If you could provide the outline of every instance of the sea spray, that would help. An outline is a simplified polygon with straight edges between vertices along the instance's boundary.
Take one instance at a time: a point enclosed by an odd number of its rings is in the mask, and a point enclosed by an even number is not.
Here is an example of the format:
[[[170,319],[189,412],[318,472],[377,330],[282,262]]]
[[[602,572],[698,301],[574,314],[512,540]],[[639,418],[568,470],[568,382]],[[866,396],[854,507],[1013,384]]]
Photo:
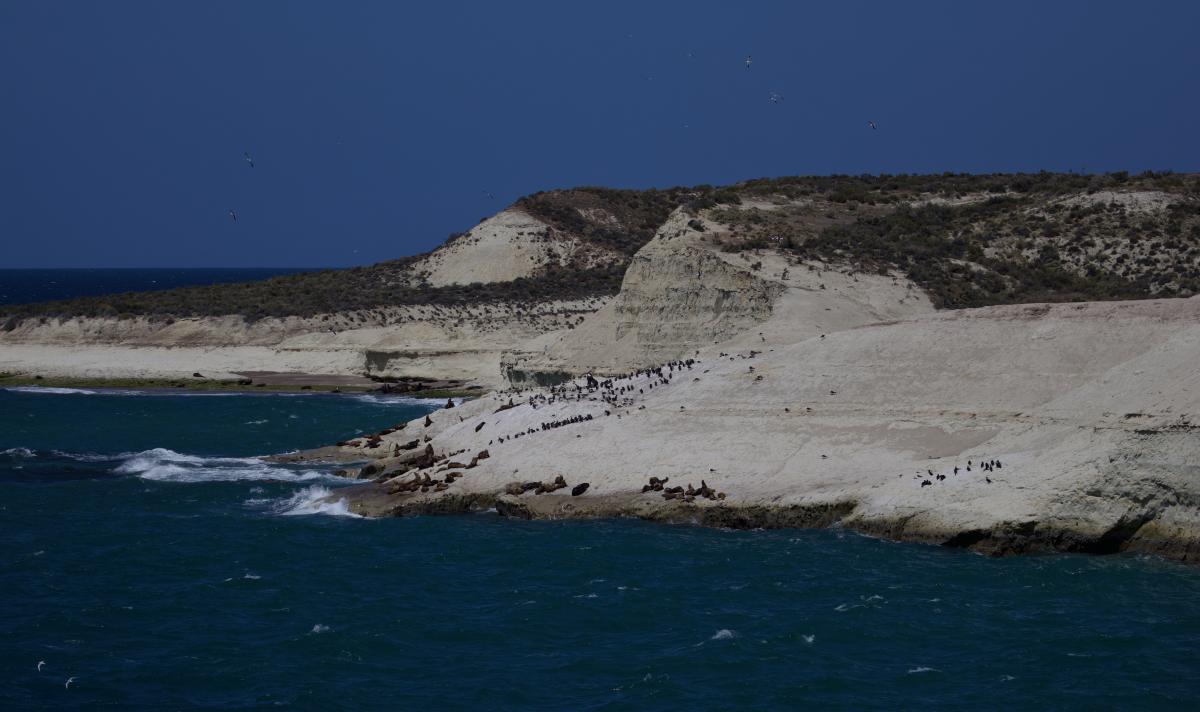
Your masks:
[[[342,498],[331,500],[333,493],[329,488],[321,485],[311,485],[295,492],[289,497],[279,502],[275,508],[276,513],[287,516],[324,514],[325,515],[356,518],[363,517],[350,511],[346,499]]]
[[[297,470],[271,465],[257,458],[238,458],[204,457],[180,453],[164,448],[156,448],[133,454],[112,471],[118,474],[132,474],[147,480],[178,482],[201,482],[255,480],[298,482],[324,480],[337,481],[331,473],[312,470]]]

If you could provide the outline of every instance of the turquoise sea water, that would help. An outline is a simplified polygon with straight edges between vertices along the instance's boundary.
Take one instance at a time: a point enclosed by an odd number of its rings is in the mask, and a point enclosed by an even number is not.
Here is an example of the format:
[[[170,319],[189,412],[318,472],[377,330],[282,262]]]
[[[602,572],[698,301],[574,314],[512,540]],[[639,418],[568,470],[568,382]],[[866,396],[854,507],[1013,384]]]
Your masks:
[[[489,514],[376,521],[348,517],[337,507],[313,505],[317,495],[341,485],[320,469],[263,465],[248,455],[318,445],[414,417],[429,405],[409,400],[362,396],[0,390],[0,709],[558,709],[569,710],[676,709],[1195,709],[1200,703],[1200,569],[1141,557],[1043,556],[994,560],[961,551],[879,541],[839,531],[726,531],[621,521],[555,523],[510,521]]]

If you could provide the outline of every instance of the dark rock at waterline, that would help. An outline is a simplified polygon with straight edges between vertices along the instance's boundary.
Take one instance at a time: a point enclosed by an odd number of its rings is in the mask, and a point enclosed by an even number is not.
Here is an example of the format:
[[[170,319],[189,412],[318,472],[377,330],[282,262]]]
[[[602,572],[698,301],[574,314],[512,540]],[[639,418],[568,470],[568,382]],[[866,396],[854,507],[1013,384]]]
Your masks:
[[[571,492],[572,496],[579,496],[585,493],[591,484],[586,482],[577,485],[573,487]]]

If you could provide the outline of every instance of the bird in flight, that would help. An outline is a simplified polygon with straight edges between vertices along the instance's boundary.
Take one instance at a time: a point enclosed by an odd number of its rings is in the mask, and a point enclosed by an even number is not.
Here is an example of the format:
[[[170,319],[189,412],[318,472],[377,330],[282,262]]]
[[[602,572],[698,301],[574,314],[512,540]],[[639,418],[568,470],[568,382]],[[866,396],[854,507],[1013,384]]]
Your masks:
[[[868,123],[869,127],[873,130],[877,130],[877,127],[874,121],[868,121]]]
[[[254,162],[252,158],[248,152],[244,152],[244,159],[249,165],[252,169],[254,166]]]
[[[65,689],[69,689],[70,685],[73,683],[76,678],[74,677],[69,677],[65,683],[64,687]]]
[[[489,191],[485,190],[483,192],[487,198],[492,199],[495,197],[493,193]]]
[[[772,92],[769,96],[770,102],[775,104],[780,103],[784,99],[783,95],[778,93]]]
[[[232,221],[236,222],[238,218],[236,212],[232,209],[229,210],[229,215]]]
[[[46,664],[44,660],[43,661],[39,661],[37,664],[37,670],[40,672],[45,665]]]
[[[752,57],[751,55],[747,55],[744,61],[745,62],[745,66],[748,70],[751,67],[752,63]]]

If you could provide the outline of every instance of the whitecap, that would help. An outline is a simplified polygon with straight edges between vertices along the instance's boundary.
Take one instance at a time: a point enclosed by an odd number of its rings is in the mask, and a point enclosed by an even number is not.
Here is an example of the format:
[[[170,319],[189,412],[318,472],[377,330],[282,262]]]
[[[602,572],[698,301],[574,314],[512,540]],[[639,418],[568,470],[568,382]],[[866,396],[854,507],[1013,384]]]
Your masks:
[[[259,425],[264,424],[270,421],[267,419],[262,419],[258,420],[248,421],[243,424],[247,425]]]
[[[0,451],[0,455],[7,455],[13,457],[28,458],[33,457],[35,453],[30,449],[22,447],[15,447]]]
[[[243,577],[243,579],[252,580],[260,580],[262,576],[247,572]]]
[[[328,632],[332,629],[328,626],[319,623],[314,625],[310,631],[310,634],[320,634]]]
[[[928,667],[921,666],[914,668],[910,669],[906,672],[909,674],[917,674],[929,672],[942,672],[939,670],[934,668]]]
[[[252,480],[267,480],[301,482],[334,479],[332,474],[316,471],[299,471],[270,465],[257,458],[204,457],[180,453],[164,448],[156,448],[146,451],[125,455],[125,460],[112,471],[119,474],[133,474],[143,479],[186,483],[200,482]]]
[[[714,640],[725,640],[737,637],[737,632],[729,629],[720,629],[709,639]]]
[[[287,516],[323,514],[333,516],[339,516],[355,518],[362,518],[361,515],[351,512],[345,498],[331,500],[332,492],[328,487],[317,485],[312,485],[296,492],[289,497],[279,502],[275,509],[276,513]]]

